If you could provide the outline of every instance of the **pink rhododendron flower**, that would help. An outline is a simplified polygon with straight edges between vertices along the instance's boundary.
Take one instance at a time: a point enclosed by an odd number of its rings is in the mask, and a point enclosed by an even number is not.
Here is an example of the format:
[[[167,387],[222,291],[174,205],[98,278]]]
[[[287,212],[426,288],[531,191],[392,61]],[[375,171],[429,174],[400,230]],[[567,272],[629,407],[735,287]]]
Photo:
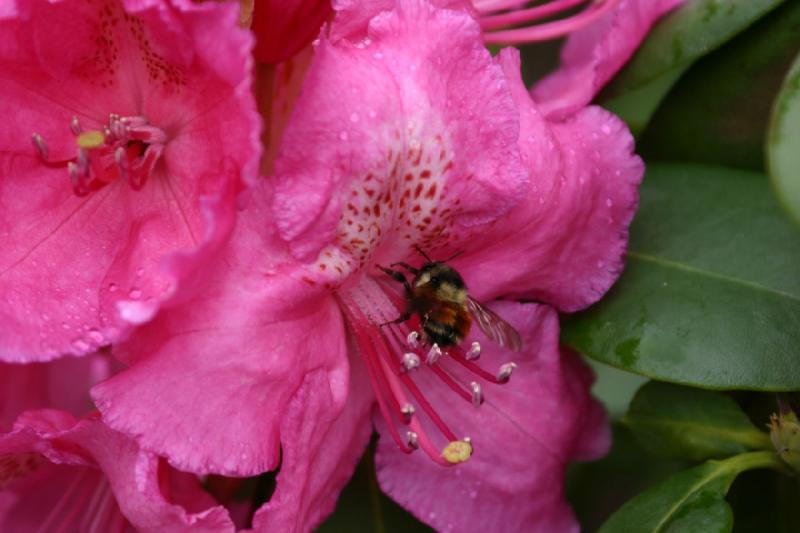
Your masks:
[[[331,15],[331,0],[254,0],[251,28],[256,36],[256,45],[253,53],[257,61],[272,64],[279,63],[288,59],[307,45],[318,35],[321,25]]]
[[[48,2],[15,0],[7,4],[0,17],[0,112],[6,118],[0,131],[0,241],[0,359],[8,361],[43,361],[65,354],[84,355],[124,337],[132,325],[148,320],[179,285],[201,276],[203,264],[230,232],[234,221],[236,193],[257,174],[259,120],[250,90],[249,34],[236,26],[237,8],[231,5],[101,0],[68,0]]]
[[[151,454],[141,451],[132,440],[108,428],[95,417],[80,420],[69,414],[55,410],[27,411],[17,420],[12,431],[0,436],[0,522],[4,531],[24,532],[33,531],[77,531],[96,532],[119,531],[164,532],[191,531],[235,531],[225,509],[216,505],[212,498],[204,492],[195,476],[175,471]]]
[[[224,253],[208,270],[206,292],[162,312],[114,350],[131,367],[91,391],[106,422],[183,470],[248,476],[280,466],[276,492],[253,519],[256,530],[309,530],[328,514],[369,438],[372,413],[379,433],[378,474],[383,490],[437,529],[574,530],[578,527],[562,495],[563,471],[569,461],[596,457],[606,449],[609,435],[602,409],[589,397],[590,372],[574,354],[559,351],[557,311],[583,308],[598,299],[619,275],[643,165],[632,152],[632,138],[618,118],[598,108],[585,108],[557,125],[544,120],[519,78],[519,57],[511,50],[492,58],[483,45],[480,27],[468,12],[438,8],[423,0],[398,0],[395,6],[370,18],[363,33],[337,28],[338,17],[320,42],[283,139],[274,178],[255,190]],[[463,345],[441,350],[420,341],[417,322],[380,326],[403,312],[402,287],[378,268],[398,262],[421,263],[416,245],[435,258],[450,257],[473,294],[519,330],[524,348],[517,354],[495,344],[474,326]]]

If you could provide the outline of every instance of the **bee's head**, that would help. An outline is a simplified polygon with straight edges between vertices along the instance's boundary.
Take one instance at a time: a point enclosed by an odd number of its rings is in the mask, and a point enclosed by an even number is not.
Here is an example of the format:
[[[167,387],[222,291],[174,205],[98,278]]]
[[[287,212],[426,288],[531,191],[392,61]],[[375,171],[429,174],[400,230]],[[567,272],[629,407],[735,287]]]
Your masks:
[[[442,297],[453,300],[461,300],[466,294],[466,286],[462,277],[457,271],[445,263],[441,262],[428,262],[420,269],[419,273],[414,281],[414,286],[419,287],[426,286],[435,291]]]

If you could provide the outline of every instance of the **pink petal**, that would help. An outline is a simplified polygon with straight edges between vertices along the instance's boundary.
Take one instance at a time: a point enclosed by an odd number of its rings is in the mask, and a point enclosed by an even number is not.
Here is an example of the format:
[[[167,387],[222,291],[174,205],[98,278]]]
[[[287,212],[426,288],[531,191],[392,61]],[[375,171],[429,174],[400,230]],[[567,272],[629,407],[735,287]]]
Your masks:
[[[309,531],[319,525],[333,510],[339,493],[351,476],[372,432],[370,417],[373,398],[363,365],[356,360],[350,378],[350,392],[343,410],[339,413],[332,412],[330,405],[334,400],[327,383],[328,379],[321,370],[309,373],[287,409],[281,428],[282,434],[283,454],[276,490],[269,502],[258,511],[253,522],[255,531]]]
[[[334,257],[325,267],[349,272],[367,263],[372,253],[381,246],[381,258],[403,258],[414,243],[427,246],[453,235],[465,239],[514,207],[526,185],[527,175],[519,163],[519,153],[514,141],[518,136],[518,116],[503,74],[481,43],[479,25],[465,12],[436,9],[423,0],[400,0],[395,9],[378,14],[370,22],[366,38],[358,42],[321,40],[276,162],[276,189],[274,214],[281,236],[289,242],[295,258],[312,259],[324,248]]]
[[[440,531],[509,531],[550,532],[578,531],[578,525],[563,497],[564,471],[570,459],[595,457],[605,452],[611,440],[607,424],[597,424],[603,409],[589,396],[591,373],[576,356],[558,351],[558,315],[548,306],[499,302],[492,307],[502,316],[508,317],[524,338],[524,352],[515,354],[495,347],[481,355],[481,364],[498,365],[510,359],[519,365],[508,384],[484,386],[485,402],[479,409],[455,396],[445,387],[428,386],[424,392],[457,434],[472,437],[473,455],[465,462],[447,469],[435,464],[418,451],[405,456],[382,431],[376,459],[378,480],[383,490],[422,521]]]
[[[124,21],[121,6],[66,1],[46,4],[22,2],[16,17],[0,20],[0,67],[6,73],[0,81],[0,112],[8,119],[0,132],[0,142],[6,149],[0,156],[0,230],[5,245],[0,254],[0,359],[11,361],[49,360],[64,354],[84,355],[126,336],[132,325],[151,319],[161,304],[223,243],[234,222],[236,193],[257,174],[259,119],[250,93],[249,34],[235,27],[235,6],[183,4],[169,8],[161,2],[128,2],[126,10],[135,17]],[[66,168],[47,168],[38,157],[29,139],[34,131],[46,139],[50,162],[74,158],[77,146],[69,128],[71,117],[77,115],[84,129],[97,129],[110,113],[144,116],[148,122],[168,133],[165,148],[148,181],[137,192],[120,178],[80,199],[73,192]]]
[[[323,22],[327,19],[331,12],[331,0],[257,0],[254,7],[251,28],[256,36],[257,41],[253,54],[258,61],[272,64],[285,61],[311,42],[317,35]]]
[[[24,411],[40,408],[53,408],[68,412],[76,416],[85,414],[95,409],[89,394],[89,388],[99,381],[108,377],[112,370],[113,363],[108,353],[96,353],[83,358],[65,358],[48,363],[12,364],[0,363],[0,431],[7,431],[18,415]]]
[[[499,59],[512,83],[522,119],[519,143],[534,179],[521,206],[493,227],[491,233],[472,241],[464,256],[453,262],[462,273],[474,296],[490,299],[500,295],[544,301],[566,311],[573,311],[584,307],[599,299],[618,277],[623,267],[627,240],[627,230],[638,203],[638,185],[643,175],[643,163],[633,152],[633,140],[625,125],[613,115],[597,107],[586,108],[561,123],[546,123],[526,93],[519,77],[518,54],[504,51]]]
[[[335,414],[344,404],[348,379],[344,332],[340,313],[334,299],[294,277],[300,275],[281,265],[286,257],[267,230],[267,194],[254,194],[222,256],[213,264],[204,281],[205,290],[195,298],[163,311],[155,320],[141,328],[128,342],[115,347],[115,353],[133,366],[94,388],[91,393],[109,426],[135,437],[143,447],[166,457],[175,467],[194,472],[239,475],[254,475],[277,467],[280,458],[281,422],[288,405],[303,383],[306,373],[316,369],[326,375],[333,400],[328,407]],[[304,291],[316,296],[310,304]]]
[[[663,14],[681,4],[684,0],[623,0],[613,12],[571,35],[563,49],[561,56],[562,66],[533,87],[532,95],[548,118],[562,118],[577,111],[588,104],[599,91],[628,60],[633,54],[652,26]]]
[[[0,436],[0,456],[4,457],[7,486],[0,499],[0,524],[15,531],[50,530],[56,525],[71,530],[110,530],[125,527],[126,520],[139,531],[234,531],[224,508],[207,506],[194,513],[169,501],[170,495],[162,486],[162,476],[166,474],[157,457],[143,452],[130,440],[92,419],[79,421],[68,415],[54,411],[31,411],[19,419],[12,433]],[[199,504],[199,483],[195,480],[195,502]]]

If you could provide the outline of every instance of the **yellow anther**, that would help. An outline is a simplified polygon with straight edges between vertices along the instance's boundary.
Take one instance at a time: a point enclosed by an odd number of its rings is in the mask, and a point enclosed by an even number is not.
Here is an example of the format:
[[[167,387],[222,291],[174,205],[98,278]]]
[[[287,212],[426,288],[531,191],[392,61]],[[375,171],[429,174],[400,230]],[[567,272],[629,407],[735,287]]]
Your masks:
[[[466,440],[451,441],[442,451],[442,455],[445,460],[452,464],[456,464],[468,460],[472,453],[472,445]]]
[[[103,132],[96,130],[89,130],[81,133],[77,136],[76,143],[80,148],[91,149],[101,146],[106,141]]]

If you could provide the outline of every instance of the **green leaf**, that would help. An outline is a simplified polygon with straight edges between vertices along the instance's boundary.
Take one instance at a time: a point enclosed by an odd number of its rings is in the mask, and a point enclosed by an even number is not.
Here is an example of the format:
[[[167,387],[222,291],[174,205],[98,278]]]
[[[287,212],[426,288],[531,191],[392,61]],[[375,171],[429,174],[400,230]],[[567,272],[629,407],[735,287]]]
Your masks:
[[[773,102],[780,89],[786,73],[800,49],[800,2],[787,2],[759,20],[724,46],[699,60],[684,74],[661,104],[637,144],[639,153],[647,160],[667,160],[721,165],[762,171],[764,167],[764,143]]]
[[[596,532],[615,510],[642,491],[693,465],[686,461],[677,459],[664,459],[654,460],[652,456],[644,450],[628,428],[619,423],[612,423],[612,446],[610,452],[600,460],[589,462],[575,462],[570,464],[567,471],[566,486],[567,499],[581,524],[581,531]]]
[[[633,400],[629,410],[623,421],[634,433],[642,446],[652,453],[665,456],[701,460],[712,458],[721,458],[755,449],[773,449],[768,435],[756,429],[732,398],[721,393],[665,383],[651,381],[640,388]]]
[[[625,272],[606,297],[587,311],[564,318],[563,342],[605,363],[660,380],[720,389],[800,390],[800,276],[800,232],[786,219],[768,187],[768,181],[760,174],[713,167],[670,165],[650,165],[641,190],[641,206],[631,229],[630,249]]]
[[[739,455],[720,461],[711,460],[699,466],[683,471],[632,499],[615,512],[599,531],[603,533],[674,532],[689,533],[729,533],[733,526],[733,514],[724,497],[736,476],[746,470],[769,467],[780,468],[773,452],[759,451]]]
[[[779,4],[784,0],[694,0],[664,18],[654,29],[626,67],[620,72],[599,97],[600,103],[626,120],[635,134],[640,132],[671,86],[695,60],[720,46]]]
[[[787,75],[780,93],[776,100],[769,129],[767,148],[768,170],[779,199],[796,221],[800,223],[800,54]]]

